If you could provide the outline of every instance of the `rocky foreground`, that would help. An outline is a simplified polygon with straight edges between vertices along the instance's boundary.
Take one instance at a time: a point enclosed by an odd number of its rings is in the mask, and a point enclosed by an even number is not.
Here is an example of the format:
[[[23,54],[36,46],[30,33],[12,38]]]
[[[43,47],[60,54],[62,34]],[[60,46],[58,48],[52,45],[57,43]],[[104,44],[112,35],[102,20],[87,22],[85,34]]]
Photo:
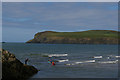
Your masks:
[[[52,31],[38,32],[39,33],[35,34],[34,39],[28,41],[25,43],[41,43],[56,44],[118,44],[118,37],[119,39],[118,35],[119,33],[118,31],[106,30],[88,30],[90,31],[75,32],[56,32]]]
[[[35,67],[27,65],[24,64],[19,61],[15,56],[15,55],[3,49],[0,50],[2,54],[2,79],[5,80],[14,80],[12,79],[19,80],[25,80],[32,76],[33,75],[39,71],[35,68]]]

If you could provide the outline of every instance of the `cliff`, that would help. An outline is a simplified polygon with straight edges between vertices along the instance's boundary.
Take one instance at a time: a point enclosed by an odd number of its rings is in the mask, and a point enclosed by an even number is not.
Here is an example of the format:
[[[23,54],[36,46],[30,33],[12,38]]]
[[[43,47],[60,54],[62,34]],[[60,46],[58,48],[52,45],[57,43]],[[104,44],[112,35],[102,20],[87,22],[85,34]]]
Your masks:
[[[88,30],[90,31],[75,32],[56,32],[52,31],[38,32],[39,33],[35,34],[34,39],[28,41],[25,43],[43,43],[58,44],[118,44],[118,33],[120,32],[109,30]]]
[[[2,80],[14,80],[12,79],[19,80],[25,80],[32,76],[33,75],[39,71],[35,68],[35,67],[27,65],[24,64],[19,61],[15,56],[15,55],[3,49],[0,50],[2,53]]]

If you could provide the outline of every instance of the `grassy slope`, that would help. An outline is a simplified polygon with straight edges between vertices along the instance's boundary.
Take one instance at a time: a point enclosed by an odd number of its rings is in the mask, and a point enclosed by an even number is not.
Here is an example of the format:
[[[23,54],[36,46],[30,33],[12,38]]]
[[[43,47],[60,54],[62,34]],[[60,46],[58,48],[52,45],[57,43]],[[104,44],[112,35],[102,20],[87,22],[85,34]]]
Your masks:
[[[76,32],[53,32],[49,31],[51,32],[47,31],[43,33],[45,34],[41,35],[41,37],[60,37],[73,38],[87,38],[85,37],[90,38],[101,38],[105,37],[118,38],[118,32],[117,31],[105,30],[88,30],[90,31]],[[38,35],[42,34],[40,33],[38,33],[34,36],[37,37],[38,37]]]

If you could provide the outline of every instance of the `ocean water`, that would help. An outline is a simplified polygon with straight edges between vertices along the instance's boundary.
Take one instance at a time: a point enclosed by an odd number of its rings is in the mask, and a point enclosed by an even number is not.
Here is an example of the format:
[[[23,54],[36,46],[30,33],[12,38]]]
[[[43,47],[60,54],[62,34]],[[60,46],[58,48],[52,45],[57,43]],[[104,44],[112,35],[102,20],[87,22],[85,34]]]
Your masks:
[[[118,45],[98,45],[80,44],[40,44],[16,43],[3,43],[2,45],[3,49],[5,49],[11,52],[12,53],[14,53],[17,58],[24,63],[25,59],[27,58],[29,59],[28,64],[31,65],[35,66],[36,68],[40,70],[38,73],[31,77],[32,78],[114,78],[118,77],[118,58],[119,60],[118,51]],[[52,66],[51,64],[48,64],[48,59],[55,61],[56,66]]]

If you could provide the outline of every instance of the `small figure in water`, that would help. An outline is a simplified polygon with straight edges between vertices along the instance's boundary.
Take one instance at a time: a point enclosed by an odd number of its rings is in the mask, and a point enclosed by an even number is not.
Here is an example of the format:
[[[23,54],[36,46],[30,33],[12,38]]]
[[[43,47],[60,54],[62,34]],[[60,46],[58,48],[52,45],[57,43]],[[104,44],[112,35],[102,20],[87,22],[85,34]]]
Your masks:
[[[48,63],[52,63],[52,59],[51,61],[49,58]]]
[[[28,59],[28,57],[25,61],[26,66],[27,65]]]
[[[52,63],[52,61],[49,57],[48,64],[51,63]]]
[[[52,62],[49,62],[52,60],[48,60],[48,64]]]
[[[55,62],[52,62],[53,67],[55,64]]]

